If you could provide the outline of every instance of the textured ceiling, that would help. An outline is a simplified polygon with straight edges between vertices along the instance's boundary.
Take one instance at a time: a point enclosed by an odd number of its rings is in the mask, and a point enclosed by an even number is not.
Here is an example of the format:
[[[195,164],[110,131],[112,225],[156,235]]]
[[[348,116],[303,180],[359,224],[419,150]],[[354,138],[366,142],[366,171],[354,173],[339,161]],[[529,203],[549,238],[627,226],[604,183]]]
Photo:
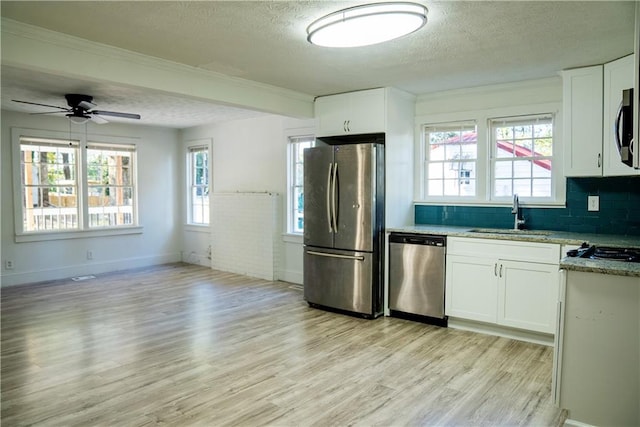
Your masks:
[[[206,1],[184,2],[160,1],[23,2],[1,1],[0,6],[3,17],[93,41],[231,76],[268,84],[312,95],[321,95],[374,87],[393,86],[415,94],[554,76],[561,69],[606,62],[633,52],[634,2],[557,1],[553,2],[529,1],[451,1],[421,2],[429,8],[428,24],[422,30],[400,39],[374,46],[351,49],[335,49],[312,46],[306,40],[306,26],[321,15],[363,2],[343,1]],[[212,121],[211,116],[236,118],[239,110],[199,104],[192,100],[177,100],[166,94],[130,92],[137,97],[137,105],[109,105],[109,96],[118,93],[118,88],[93,84],[92,95],[105,95],[98,104],[101,109],[146,108],[152,106],[160,118],[165,107],[184,112],[191,122],[176,120],[174,126],[183,127]],[[24,75],[19,71],[5,73],[3,68],[3,107],[17,109],[5,103],[5,90],[21,90],[24,96],[34,96],[55,84],[70,88],[75,84],[61,77],[48,81],[50,76]],[[37,98],[36,102],[51,103],[50,99]],[[203,117],[194,117],[194,111],[200,112]]]

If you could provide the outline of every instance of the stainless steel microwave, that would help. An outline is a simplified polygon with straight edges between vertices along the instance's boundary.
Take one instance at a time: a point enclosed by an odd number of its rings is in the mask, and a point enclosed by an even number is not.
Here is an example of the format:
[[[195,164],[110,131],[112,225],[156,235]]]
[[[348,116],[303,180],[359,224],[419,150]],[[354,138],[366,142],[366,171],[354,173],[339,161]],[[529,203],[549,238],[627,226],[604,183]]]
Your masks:
[[[634,157],[639,157],[634,143],[634,88],[623,90],[621,103],[615,121],[615,140],[622,163],[630,167],[634,167]]]

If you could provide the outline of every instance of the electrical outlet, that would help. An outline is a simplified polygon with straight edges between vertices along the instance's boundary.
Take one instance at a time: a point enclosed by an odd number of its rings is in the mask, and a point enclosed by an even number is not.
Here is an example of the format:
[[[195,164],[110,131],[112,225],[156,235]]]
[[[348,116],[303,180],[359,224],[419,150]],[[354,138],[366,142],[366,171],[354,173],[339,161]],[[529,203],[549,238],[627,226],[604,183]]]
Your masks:
[[[93,252],[89,250],[86,255],[88,261],[89,260],[93,260]]]
[[[8,259],[5,263],[5,268],[8,270],[12,270],[14,267],[13,261],[9,260]]]
[[[588,196],[588,211],[595,212],[599,211],[599,196]]]

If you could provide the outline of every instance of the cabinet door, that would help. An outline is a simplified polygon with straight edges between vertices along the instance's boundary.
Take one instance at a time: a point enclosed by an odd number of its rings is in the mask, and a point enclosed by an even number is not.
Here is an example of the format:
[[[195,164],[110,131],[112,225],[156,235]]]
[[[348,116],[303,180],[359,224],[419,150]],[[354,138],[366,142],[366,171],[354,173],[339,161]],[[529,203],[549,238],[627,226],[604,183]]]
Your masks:
[[[446,298],[445,311],[447,315],[467,319],[495,323],[497,319],[497,279],[495,275],[497,264],[493,259],[451,255],[447,255],[446,262]]]
[[[385,89],[374,89],[372,90],[361,91],[351,93],[351,111],[348,118],[347,128],[349,133],[354,134],[379,133],[386,131],[386,110]]]
[[[385,89],[382,88],[321,97],[315,101],[315,115],[318,120],[318,127],[317,136],[335,136],[349,134],[381,133],[386,131],[386,100]]]
[[[500,260],[498,264],[498,311],[497,316],[499,324],[534,331],[551,334],[555,333],[556,315],[559,285],[559,270],[557,265],[543,264]]]
[[[566,176],[600,176],[602,172],[602,159],[603,89],[603,66],[598,66],[563,71],[563,143],[565,148],[564,157],[564,171]]]
[[[603,153],[604,157],[603,172],[604,176],[615,176],[638,175],[640,171],[626,165],[620,161],[620,157],[615,139],[615,123],[618,111],[622,98],[622,90],[634,87],[634,55],[630,55],[604,65],[604,90]]]
[[[318,121],[317,137],[342,135],[347,133],[346,122],[348,120],[349,112],[351,107],[350,94],[340,94],[336,95],[319,97],[315,102],[315,115]]]

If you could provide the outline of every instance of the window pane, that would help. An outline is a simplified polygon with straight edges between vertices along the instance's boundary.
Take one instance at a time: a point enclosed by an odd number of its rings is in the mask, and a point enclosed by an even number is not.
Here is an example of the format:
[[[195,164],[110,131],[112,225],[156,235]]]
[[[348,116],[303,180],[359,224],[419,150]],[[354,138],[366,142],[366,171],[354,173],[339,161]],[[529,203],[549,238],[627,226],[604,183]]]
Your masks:
[[[467,123],[448,123],[446,124],[425,126],[424,131],[425,150],[427,154],[425,161],[426,177],[425,196],[475,196],[475,173],[477,154],[477,133],[475,124]]]
[[[493,189],[492,193],[494,197],[507,197],[515,193],[523,197],[550,197],[552,184],[553,122],[549,114],[531,117],[515,117],[491,121],[494,151],[493,155],[492,180]],[[498,159],[513,158],[514,162],[505,162]],[[534,178],[543,178],[542,182],[534,184]]]
[[[494,165],[494,178],[511,178],[513,175],[513,162],[509,161],[496,161]]]
[[[78,153],[76,145],[71,145],[69,141],[20,137],[20,179],[22,202],[22,230],[28,232],[74,229],[78,229],[78,187],[76,166]]]
[[[551,170],[552,164],[551,160],[547,159],[542,159],[538,160],[534,160],[533,162],[532,177],[546,177],[551,178]]]
[[[434,179],[443,178],[444,174],[443,169],[443,163],[429,163],[427,167],[428,167],[428,175],[429,179]]]
[[[304,214],[303,210],[304,204],[303,186],[304,182],[304,150],[315,146],[315,139],[312,135],[302,137],[290,137],[288,144],[289,155],[288,156],[289,161],[288,170],[288,189],[287,193],[288,199],[288,231],[292,233],[302,233],[304,224]]]
[[[551,156],[553,153],[552,142],[552,138],[542,138],[534,140],[534,151],[536,156]]]
[[[461,152],[460,145],[458,144],[449,144],[445,146],[445,160],[456,160],[461,158]]]
[[[531,168],[532,162],[529,160],[517,160],[513,162],[514,177],[518,178],[531,177],[531,172],[532,174]]]
[[[551,197],[551,179],[532,179],[532,196],[537,197]]]
[[[89,227],[114,227],[126,225],[131,225],[135,223],[134,208],[134,194],[133,159],[134,153],[132,145],[129,149],[120,148],[124,146],[109,146],[105,144],[90,144],[87,153],[87,164]]]
[[[429,148],[430,149],[429,156],[428,160],[435,161],[439,161],[444,160],[445,156],[445,146],[443,145],[430,145]]]
[[[531,197],[531,179],[515,179],[513,186],[513,192],[521,197]]]
[[[512,187],[512,179],[496,179],[494,185],[494,195],[498,197],[513,196]]]
[[[428,180],[428,191],[429,195],[438,196],[442,196],[443,194],[443,180],[437,180],[433,179],[435,180]]]

